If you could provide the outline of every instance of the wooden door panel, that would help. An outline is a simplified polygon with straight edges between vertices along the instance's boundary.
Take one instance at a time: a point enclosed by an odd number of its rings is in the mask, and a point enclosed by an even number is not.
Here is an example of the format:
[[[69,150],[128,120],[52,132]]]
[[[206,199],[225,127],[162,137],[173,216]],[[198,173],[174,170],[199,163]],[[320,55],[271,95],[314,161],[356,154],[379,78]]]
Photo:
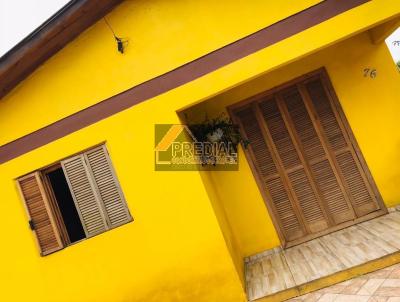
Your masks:
[[[379,207],[371,192],[369,191],[360,171],[350,151],[347,151],[336,156],[341,172],[346,180],[348,184],[349,190],[354,202],[354,206],[358,216],[360,217],[379,209]]]
[[[296,143],[290,133],[292,130],[288,121],[285,122],[284,115],[278,103],[277,99],[267,100],[260,103],[259,107],[267,128],[266,130],[270,135],[273,142],[271,142],[276,148],[277,156],[282,163],[281,168],[286,176],[287,185],[292,193],[293,202],[298,205],[298,210],[304,224],[304,228],[310,233],[318,232],[328,228],[328,220],[321,206],[318,201],[317,193],[312,186],[310,176],[306,172],[305,162],[301,158],[300,150],[296,147]]]
[[[322,193],[324,199],[329,209],[329,212],[336,224],[342,223],[351,220],[355,218],[352,210],[345,198],[344,192],[340,188],[338,181],[328,160],[326,159],[319,162],[312,164],[311,168],[315,177],[317,184]]]
[[[270,151],[266,143],[259,125],[256,121],[257,120],[254,111],[250,106],[237,112],[236,115],[238,118],[242,129],[246,137],[251,143],[249,147],[254,161],[264,187],[263,189],[269,196],[281,228],[284,235],[287,240],[294,240],[300,238],[306,234],[298,216],[295,211],[291,201],[289,198],[289,193],[279,173]]]
[[[255,115],[251,108],[247,108],[236,113],[241,123],[246,136],[251,143],[250,149],[254,152],[255,158],[257,162],[257,166],[263,178],[279,177],[279,175],[271,155],[262,136],[260,128],[256,121]]]
[[[305,102],[296,86],[281,95],[282,96],[288,109],[288,113],[293,121],[294,129],[300,139],[300,143],[304,151],[304,155],[308,161],[316,183],[321,193],[321,197],[328,208],[329,214],[332,218],[335,224],[346,222],[355,218],[353,211],[348,201],[345,197],[345,193],[340,184],[340,180],[334,172],[334,167],[328,157],[329,156],[325,150],[321,139],[316,130],[317,125],[312,119],[306,107]]]
[[[346,189],[358,218],[379,209],[378,202],[368,181],[343,126],[340,121],[340,119],[335,111],[331,100],[321,80],[318,79],[311,82],[306,85],[309,94],[316,112],[321,122],[322,128],[327,138],[329,146],[333,152],[338,165],[338,172],[342,175]]]
[[[298,217],[295,212],[289,198],[287,190],[281,178],[276,178],[265,181],[265,183],[273,202],[274,203],[288,241],[294,240],[302,237],[306,234],[303,229],[300,222]]]
[[[284,169],[299,168],[301,167],[301,162],[292,140],[291,139],[275,100],[267,100],[259,104],[264,119],[267,125],[268,130],[274,143],[276,147]]]
[[[299,201],[302,213],[304,216],[309,228],[311,233],[319,232],[328,228],[328,222],[318,202],[317,197],[310,184],[310,180],[308,179],[304,169],[302,168],[289,173],[288,172],[288,177],[291,183],[296,196]]]
[[[326,155],[319,138],[315,130],[312,122],[309,116],[305,106],[302,98],[296,86],[294,89],[290,89],[281,95],[284,100],[290,116],[293,122],[294,128],[297,134],[300,139],[304,152],[305,156],[308,161],[314,161],[320,159],[324,159]]]

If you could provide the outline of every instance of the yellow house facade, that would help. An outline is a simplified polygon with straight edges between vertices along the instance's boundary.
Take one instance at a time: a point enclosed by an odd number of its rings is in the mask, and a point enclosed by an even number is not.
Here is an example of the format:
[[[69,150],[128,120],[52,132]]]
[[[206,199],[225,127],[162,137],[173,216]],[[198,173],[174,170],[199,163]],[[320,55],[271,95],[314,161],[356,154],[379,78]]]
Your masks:
[[[0,233],[3,240],[1,255],[1,301],[247,301],[245,259],[264,251],[289,247],[357,223],[386,214],[388,209],[400,203],[399,132],[398,124],[400,75],[383,40],[400,25],[400,2],[391,0],[197,1],[128,1],[100,1],[107,9],[90,24],[61,49],[42,60],[41,65],[15,75],[20,65],[7,66],[23,49],[23,45],[0,59],[0,185],[3,199],[0,205]],[[155,171],[155,125],[201,122],[205,115],[215,117],[224,112],[240,124],[243,135],[254,137],[247,148],[239,147],[239,167],[237,171]],[[291,137],[307,176],[314,179],[309,190],[319,193],[328,204],[333,191],[324,193],[324,174],[319,181],[312,165],[329,161],[341,189],[354,216],[336,215],[330,206],[324,218],[311,218],[297,191],[279,144],[278,136],[284,132]],[[80,206],[80,183],[85,182],[89,193],[81,202],[91,199],[101,210],[81,207],[77,213],[83,223],[76,240],[72,240],[69,227],[55,231],[62,215],[51,206],[52,193],[45,181],[51,185],[54,170],[66,174],[75,205]],[[256,149],[256,131],[268,143],[273,161],[282,165],[278,176],[286,180],[280,189],[290,191],[297,203],[288,203],[280,209],[270,175],[265,174]],[[312,123],[303,129],[315,128],[325,154],[320,162],[310,160],[294,116],[305,107]],[[280,113],[288,129],[274,136],[268,120],[262,122],[263,99],[274,98]],[[324,115],[334,114],[347,147],[338,151],[331,148],[341,134],[333,133],[330,141],[329,120]],[[330,99],[332,110],[317,106],[311,86],[322,82],[320,97]],[[249,119],[260,123],[252,129],[240,112],[254,107],[253,102],[261,106]],[[291,86],[301,105],[292,112],[285,93]],[[345,160],[352,161],[362,180],[345,176],[349,165]],[[77,1],[54,21],[61,20],[73,9],[92,1]],[[111,29],[124,40],[124,52],[120,54]],[[113,193],[119,205],[101,203]],[[370,205],[356,200],[364,192],[370,199]],[[40,46],[50,47],[61,31]],[[33,58],[34,54],[23,53],[19,59]],[[284,207],[289,205],[302,208],[292,212]],[[94,214],[98,215],[96,222],[85,224]],[[340,162],[346,151],[353,156]],[[38,237],[40,227],[47,229]],[[66,31],[75,29],[72,22]],[[108,183],[113,185],[114,191],[109,191]]]

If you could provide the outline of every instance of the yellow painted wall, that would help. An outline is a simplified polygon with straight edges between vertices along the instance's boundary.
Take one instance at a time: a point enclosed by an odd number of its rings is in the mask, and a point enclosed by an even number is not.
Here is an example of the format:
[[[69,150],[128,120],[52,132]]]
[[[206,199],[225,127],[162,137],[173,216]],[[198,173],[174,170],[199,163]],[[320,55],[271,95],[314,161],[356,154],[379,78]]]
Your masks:
[[[216,183],[212,178],[213,174],[206,171],[201,171],[200,174],[205,188],[208,194],[211,204],[213,208],[220,227],[229,252],[236,270],[241,281],[243,285],[245,284],[244,259],[243,249],[239,245],[237,237],[236,232],[233,231],[232,221],[227,217],[226,209],[224,205],[221,201],[222,199],[217,188]]]
[[[221,183],[222,187],[211,190],[209,182],[221,179],[222,172],[211,177],[195,172],[154,172],[154,123],[179,123],[176,111],[202,101],[275,69],[395,15],[400,12],[400,1],[374,0],[369,3],[189,83],[19,157],[0,166],[0,186],[2,194],[0,205],[0,233],[4,247],[0,250],[1,284],[0,300],[9,301],[203,301],[244,301],[242,257],[278,243],[245,162],[241,172],[246,175],[243,181],[259,214],[260,230],[239,221],[231,221],[232,214],[221,201],[227,196],[224,188],[235,177],[229,174]],[[314,0],[284,1],[195,1],[140,0],[126,1],[107,16],[117,34],[130,40],[126,54],[120,55],[110,32],[103,21],[99,21],[48,61],[0,101],[0,145],[4,144],[194,59],[318,2]],[[105,140],[131,212],[135,218],[134,222],[72,246],[46,257],[40,258],[13,180],[19,176],[97,144]],[[337,76],[334,80],[343,95],[348,85]],[[352,124],[361,129],[366,121],[353,118]],[[267,85],[282,81],[289,77],[285,72]],[[296,74],[312,66],[301,65],[291,71]],[[374,175],[385,168],[385,162],[375,165]],[[239,236],[241,230],[255,234],[245,238]],[[372,158],[377,155],[371,150],[366,156]],[[393,167],[390,175],[397,176],[397,170]],[[253,93],[257,90],[255,85],[246,93]],[[239,206],[240,194],[233,202]],[[364,85],[370,89],[374,85],[369,82]],[[390,105],[390,91],[386,102]],[[244,215],[251,218],[251,210]],[[366,140],[362,147],[370,146]],[[336,65],[338,71],[344,68]]]
[[[264,0],[238,1],[192,0],[188,1],[148,0],[132,0],[123,2],[106,17],[116,34],[130,41],[124,55],[117,52],[115,40],[104,20],[100,20],[48,61],[0,102],[0,109],[6,117],[10,114],[12,119],[0,118],[0,130],[6,128],[13,119],[24,119],[25,111],[15,112],[15,100],[33,115],[39,114],[41,119],[31,119],[24,122],[14,124],[13,131],[0,131],[0,145],[62,118],[175,68],[293,14],[321,1],[315,0],[280,1],[279,3]],[[45,94],[48,107],[47,115],[42,114]],[[59,91],[63,91],[62,98]]]
[[[398,98],[400,83],[400,74],[397,70],[386,44],[372,45],[368,31],[355,37],[342,42],[249,82],[199,104],[185,111],[189,121],[198,122],[204,120],[205,115],[211,118],[226,112],[226,107],[256,94],[272,88],[304,74],[324,66],[327,70],[354,133],[385,202],[388,207],[400,204],[400,193],[397,189],[400,185],[400,167],[395,164],[400,158],[400,131],[397,131],[400,108]],[[219,196],[227,217],[242,253],[246,256],[278,246],[280,242],[245,158],[241,149],[240,155],[240,169],[236,172],[227,172],[221,171],[209,172]],[[374,79],[364,77],[364,68],[377,69],[378,76]]]
[[[3,197],[0,207],[1,218],[0,225],[3,248],[1,252],[1,287],[0,300],[8,301],[193,301],[245,301],[241,285],[199,174],[195,172],[154,172],[154,123],[179,122],[174,112],[166,113],[164,108],[155,106],[151,101],[131,110],[122,113],[5,164],[1,165],[0,180]],[[135,218],[134,222],[76,244],[46,257],[40,257],[27,223],[27,219],[13,179],[27,172],[39,168],[105,140],[131,212]],[[144,122],[142,116],[148,116]]]

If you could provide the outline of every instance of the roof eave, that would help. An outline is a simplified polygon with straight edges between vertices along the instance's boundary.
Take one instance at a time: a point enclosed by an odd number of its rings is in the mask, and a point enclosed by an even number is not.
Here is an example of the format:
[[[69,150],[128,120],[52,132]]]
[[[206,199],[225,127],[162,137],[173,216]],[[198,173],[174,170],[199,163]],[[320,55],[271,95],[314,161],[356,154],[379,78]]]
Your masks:
[[[68,3],[33,32],[0,58],[0,99],[7,94],[17,85],[48,59],[60,50],[82,32],[113,9],[117,5],[123,0],[73,0]]]

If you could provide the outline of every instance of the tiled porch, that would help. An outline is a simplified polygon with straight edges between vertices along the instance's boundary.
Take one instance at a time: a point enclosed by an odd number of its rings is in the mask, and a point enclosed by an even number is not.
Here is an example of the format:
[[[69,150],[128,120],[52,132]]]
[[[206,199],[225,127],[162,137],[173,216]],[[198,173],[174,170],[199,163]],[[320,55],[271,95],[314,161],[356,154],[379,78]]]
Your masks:
[[[288,300],[287,302],[325,302],[329,301],[334,302],[400,302],[400,264],[396,264],[386,268],[364,275],[322,289],[305,295]]]
[[[269,251],[250,257],[246,261],[246,283],[249,302],[266,297],[276,301],[329,285],[351,278],[360,273],[359,267],[364,264],[368,266],[375,261],[396,254],[400,251],[400,212],[394,211],[386,215],[324,236],[291,248],[284,250]],[[385,265],[379,264],[371,266],[369,270],[377,269]],[[321,283],[314,287],[309,285],[317,282]],[[291,292],[287,295],[277,295],[285,292]],[[334,276],[342,273],[340,279]],[[398,258],[390,260],[394,263]],[[358,272],[350,272],[357,268]]]

